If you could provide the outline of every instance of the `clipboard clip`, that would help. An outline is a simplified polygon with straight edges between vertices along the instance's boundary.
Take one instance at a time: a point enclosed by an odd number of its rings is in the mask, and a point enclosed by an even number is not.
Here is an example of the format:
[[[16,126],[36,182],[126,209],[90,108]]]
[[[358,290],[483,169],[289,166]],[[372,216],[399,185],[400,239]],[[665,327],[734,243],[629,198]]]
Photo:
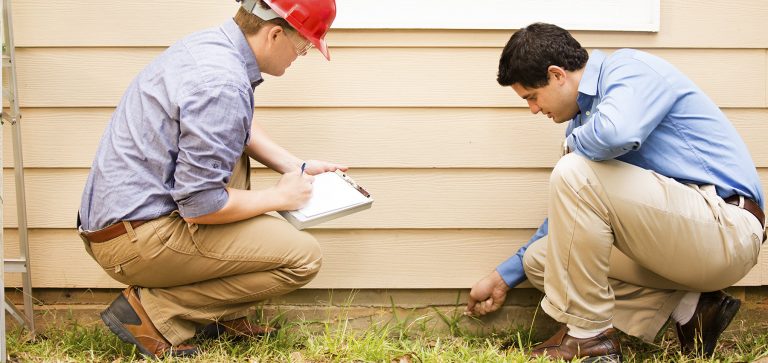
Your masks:
[[[351,185],[359,192],[364,196],[367,198],[371,197],[369,192],[368,192],[354,181],[353,179],[342,172],[337,170],[336,173],[340,175],[342,179],[349,183]]]

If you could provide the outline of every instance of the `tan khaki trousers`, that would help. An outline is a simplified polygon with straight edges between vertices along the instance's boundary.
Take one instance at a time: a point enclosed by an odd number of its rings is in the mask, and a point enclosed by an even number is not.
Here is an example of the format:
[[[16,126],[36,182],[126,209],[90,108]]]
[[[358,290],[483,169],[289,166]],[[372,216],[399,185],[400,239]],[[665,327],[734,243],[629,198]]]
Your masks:
[[[282,219],[264,215],[238,222],[220,225],[203,225],[187,223],[175,212],[170,215],[150,221],[134,229],[129,229],[127,234],[102,243],[87,243],[92,255],[111,277],[124,284],[140,286],[140,299],[152,322],[169,342],[176,345],[192,337],[197,326],[219,320],[229,320],[245,316],[248,308],[256,302],[290,292],[310,282],[320,270],[322,256],[319,245],[312,235],[297,230]],[[249,159],[244,155],[235,168],[229,184],[232,188],[249,189]]]
[[[757,219],[747,211],[726,203],[717,195],[713,186],[686,185],[651,171],[616,160],[593,162],[575,154],[568,154],[558,162],[550,178],[549,213],[549,235],[529,245],[524,256],[524,270],[531,283],[546,294],[540,305],[546,313],[558,321],[587,329],[600,329],[612,324],[626,333],[652,342],[686,291],[713,291],[730,286],[744,277],[757,262],[763,230]]]

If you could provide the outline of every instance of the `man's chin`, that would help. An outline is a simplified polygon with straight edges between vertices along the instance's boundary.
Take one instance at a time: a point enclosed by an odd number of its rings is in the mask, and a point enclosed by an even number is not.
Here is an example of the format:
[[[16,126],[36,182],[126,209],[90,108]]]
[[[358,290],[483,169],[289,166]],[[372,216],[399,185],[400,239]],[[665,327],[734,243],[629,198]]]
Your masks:
[[[575,115],[574,115],[569,118],[565,118],[553,117],[552,120],[556,123],[558,124],[570,121],[571,120],[577,116]]]
[[[280,77],[284,75],[286,71],[286,69],[281,69],[283,70],[276,70],[278,71],[273,70],[269,71],[263,71],[263,73],[265,73],[275,77]]]

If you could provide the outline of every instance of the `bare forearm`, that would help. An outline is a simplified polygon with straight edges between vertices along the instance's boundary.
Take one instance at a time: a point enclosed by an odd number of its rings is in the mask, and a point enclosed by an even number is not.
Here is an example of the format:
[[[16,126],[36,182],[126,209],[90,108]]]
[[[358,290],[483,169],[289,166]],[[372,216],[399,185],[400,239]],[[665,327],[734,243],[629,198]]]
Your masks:
[[[186,222],[201,224],[222,224],[234,222],[246,219],[272,211],[281,210],[283,202],[275,188],[254,191],[250,190],[230,189],[228,187],[227,191],[229,195],[227,202],[222,208],[215,212],[202,216],[191,218],[185,218]]]
[[[221,224],[234,222],[246,219],[272,211],[295,210],[306,204],[312,194],[312,185],[313,177],[297,170],[283,174],[275,186],[261,190],[244,190],[227,188],[228,198],[224,206],[217,211],[206,215],[192,218],[184,218],[188,222],[202,224]]]
[[[303,161],[273,141],[260,126],[254,124],[252,128],[251,138],[246,146],[246,151],[249,156],[273,170],[282,173],[293,171],[299,169]]]

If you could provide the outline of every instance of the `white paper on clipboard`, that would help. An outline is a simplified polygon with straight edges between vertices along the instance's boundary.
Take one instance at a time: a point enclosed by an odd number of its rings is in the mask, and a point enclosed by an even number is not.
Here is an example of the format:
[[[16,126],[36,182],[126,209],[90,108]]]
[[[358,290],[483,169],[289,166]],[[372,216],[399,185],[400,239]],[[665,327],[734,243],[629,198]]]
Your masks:
[[[284,211],[278,212],[298,229],[303,229],[333,219],[370,208],[373,202],[373,197],[344,173],[338,171],[323,173],[316,175],[313,184],[313,195],[305,207],[294,211]]]

